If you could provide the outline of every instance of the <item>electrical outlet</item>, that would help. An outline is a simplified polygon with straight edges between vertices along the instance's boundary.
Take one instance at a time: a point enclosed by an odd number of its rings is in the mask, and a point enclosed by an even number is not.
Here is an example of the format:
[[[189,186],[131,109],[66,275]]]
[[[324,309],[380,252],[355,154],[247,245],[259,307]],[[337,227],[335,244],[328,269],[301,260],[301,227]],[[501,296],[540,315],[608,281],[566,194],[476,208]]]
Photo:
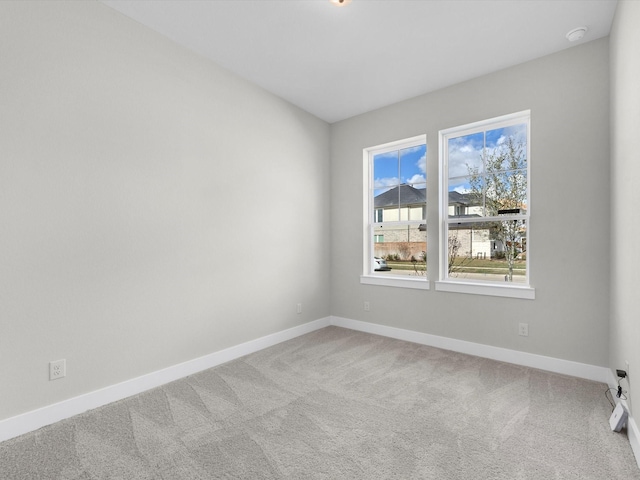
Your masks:
[[[626,368],[627,376],[629,376],[629,364],[628,360],[625,360],[625,364]]]
[[[367,301],[365,301],[364,304],[364,311],[370,311],[370,303]]]
[[[55,380],[66,376],[66,359],[60,359],[62,360],[52,361],[49,364],[49,380]]]
[[[528,336],[528,324],[526,323],[520,323],[519,326],[519,332],[518,332],[520,336]]]
[[[302,303],[297,303],[296,310],[297,314],[301,314],[302,312]]]

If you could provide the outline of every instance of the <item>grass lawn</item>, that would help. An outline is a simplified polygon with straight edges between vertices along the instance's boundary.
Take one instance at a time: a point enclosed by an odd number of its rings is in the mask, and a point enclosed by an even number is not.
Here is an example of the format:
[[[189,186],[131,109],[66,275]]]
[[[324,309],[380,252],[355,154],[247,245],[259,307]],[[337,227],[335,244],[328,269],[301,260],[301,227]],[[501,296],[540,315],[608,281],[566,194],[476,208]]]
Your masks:
[[[453,271],[461,273],[475,273],[498,274],[505,274],[509,271],[507,261],[503,259],[499,260],[485,259],[473,259],[458,257],[454,263]],[[414,265],[409,261],[387,261],[387,265],[393,269],[400,270],[414,270]],[[525,275],[526,271],[526,260],[516,260],[513,266],[514,271],[514,275]],[[424,264],[418,262],[417,266],[419,271],[424,268]]]

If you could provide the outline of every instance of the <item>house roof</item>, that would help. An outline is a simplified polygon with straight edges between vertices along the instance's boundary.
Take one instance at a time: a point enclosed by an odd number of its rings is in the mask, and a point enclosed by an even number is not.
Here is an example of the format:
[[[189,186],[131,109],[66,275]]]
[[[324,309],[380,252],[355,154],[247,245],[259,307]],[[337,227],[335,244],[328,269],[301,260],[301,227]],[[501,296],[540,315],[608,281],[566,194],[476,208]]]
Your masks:
[[[374,198],[374,208],[381,208],[397,206],[415,205],[425,203],[426,199],[426,189],[419,189],[407,184],[402,184],[379,195]],[[474,205],[471,194],[465,194],[454,191],[449,191],[449,205],[462,205],[467,206]]]
[[[374,204],[375,208],[380,208],[396,206],[412,205],[424,203],[426,202],[426,189],[417,189],[410,185],[402,184],[387,191],[379,195],[374,198]]]
[[[449,195],[449,205],[461,205],[468,206],[472,204],[472,197],[470,194],[466,194],[460,193],[456,191],[450,191],[448,197]]]

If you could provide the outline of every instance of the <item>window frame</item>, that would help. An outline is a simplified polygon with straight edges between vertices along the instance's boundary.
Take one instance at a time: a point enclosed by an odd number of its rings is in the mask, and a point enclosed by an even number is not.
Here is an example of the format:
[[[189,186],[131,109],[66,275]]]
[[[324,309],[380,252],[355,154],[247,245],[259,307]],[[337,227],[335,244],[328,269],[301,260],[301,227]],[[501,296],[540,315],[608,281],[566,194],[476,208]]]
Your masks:
[[[363,149],[363,228],[362,232],[363,244],[362,274],[360,278],[360,284],[378,285],[428,290],[430,282],[426,271],[424,277],[400,276],[391,276],[378,274],[373,270],[372,262],[374,247],[374,237],[373,227],[377,219],[374,204],[374,178],[373,160],[374,156],[403,149],[424,145],[428,150],[426,134],[416,136]],[[387,222],[391,225],[396,225],[400,226],[416,224],[417,226],[423,224],[428,225],[428,219],[424,218],[418,221],[409,219],[395,222]],[[426,214],[427,203],[425,194],[424,210]],[[428,187],[428,178],[424,186]]]
[[[531,165],[531,114],[528,110],[450,128],[439,131],[439,220],[438,224],[439,232],[439,277],[435,284],[436,291],[440,291],[530,299],[535,299],[535,291],[530,282],[530,254],[531,250],[530,229],[531,201],[531,177],[530,173]],[[502,283],[477,279],[452,278],[448,276],[449,234],[449,225],[453,223],[473,225],[478,222],[478,218],[458,219],[453,220],[449,218],[449,159],[448,155],[449,139],[475,134],[519,124],[526,124],[527,143],[526,148],[527,170],[526,211],[515,215],[483,216],[480,223],[495,221],[499,217],[501,221],[518,220],[524,220],[527,230],[526,241],[527,245],[526,266],[526,276],[524,284],[509,282]]]

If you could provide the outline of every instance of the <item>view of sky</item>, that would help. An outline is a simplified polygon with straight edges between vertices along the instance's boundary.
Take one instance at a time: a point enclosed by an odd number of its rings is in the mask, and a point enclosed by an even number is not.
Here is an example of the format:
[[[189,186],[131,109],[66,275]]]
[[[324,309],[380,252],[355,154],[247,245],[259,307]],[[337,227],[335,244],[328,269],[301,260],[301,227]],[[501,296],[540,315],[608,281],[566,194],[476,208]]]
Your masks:
[[[415,188],[422,189],[426,188],[426,145],[423,144],[418,146],[380,154],[374,156],[373,160],[374,180],[374,197],[392,188],[401,184],[407,184],[411,185]]]
[[[485,148],[488,154],[502,145],[509,136],[513,136],[517,141],[526,144],[527,134],[527,124],[514,125],[458,137],[450,138],[448,144],[449,191],[456,191],[460,193],[466,193],[470,191],[469,178],[469,168],[477,168],[480,174],[483,170],[482,157]],[[374,156],[374,197],[400,184],[408,184],[420,189],[426,188],[426,144],[414,147],[380,154]]]
[[[470,190],[469,179],[469,168],[477,168],[480,174],[484,170],[482,161],[483,149],[489,154],[502,145],[509,136],[515,137],[516,141],[526,144],[527,130],[526,124],[520,124],[458,137],[450,138],[448,142],[449,191],[456,191],[460,193],[466,193]],[[526,164],[522,167],[527,169]]]

